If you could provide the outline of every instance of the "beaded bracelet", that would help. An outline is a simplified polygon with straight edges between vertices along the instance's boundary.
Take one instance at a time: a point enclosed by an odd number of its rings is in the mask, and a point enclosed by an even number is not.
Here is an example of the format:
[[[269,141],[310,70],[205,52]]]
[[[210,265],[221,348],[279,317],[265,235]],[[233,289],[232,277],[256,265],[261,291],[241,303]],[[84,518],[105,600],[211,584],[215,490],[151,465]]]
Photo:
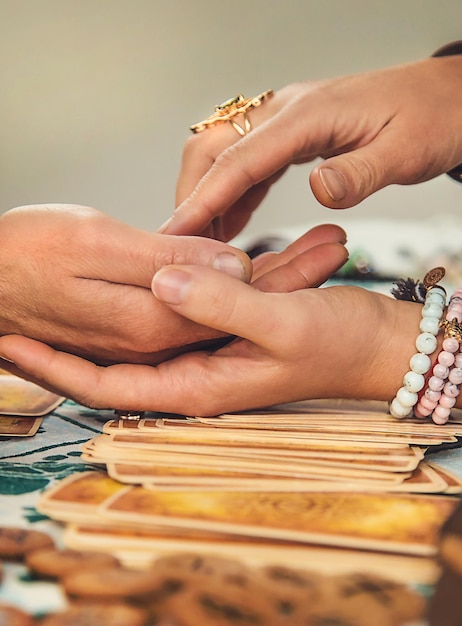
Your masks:
[[[447,393],[443,399],[441,408],[438,409],[449,376],[450,370],[455,361],[455,354],[459,349],[459,343],[456,341],[445,332],[442,348],[437,358],[437,361],[433,368],[432,375],[427,382],[427,386],[424,393],[420,398],[414,410],[415,417],[424,418],[430,416],[439,423],[443,423],[444,416],[446,416],[446,421],[449,415],[450,409],[455,403],[455,396],[453,404]],[[440,326],[445,326],[453,317],[458,311],[454,308],[456,304],[455,298],[458,297],[454,293],[449,302],[445,320]]]
[[[450,298],[445,319],[439,324],[444,330],[444,337],[441,351],[438,356],[437,361],[433,369],[432,375],[429,379],[424,393],[420,398],[414,410],[414,416],[422,418],[430,416],[436,424],[444,424],[449,419],[451,408],[456,404],[456,399],[460,392],[460,385],[462,381],[462,355],[461,351],[462,337],[462,327],[460,323],[462,319],[462,289],[457,289]]]
[[[430,416],[434,417],[434,413],[442,396],[443,390],[449,377],[450,369],[456,359],[454,354],[459,348],[458,342],[448,338],[443,341],[442,349],[438,356],[437,361],[433,369],[432,375],[429,379],[424,393],[419,400],[414,409],[414,416],[421,418]]]
[[[432,414],[432,418],[435,423],[440,424],[446,423],[450,416],[451,410],[455,404],[460,391],[460,386],[462,383],[462,355],[461,351],[462,347],[462,289],[460,288],[454,292],[449,301],[447,312],[444,322],[441,325],[444,330],[445,337],[443,343],[443,349],[448,350],[453,356],[448,375],[437,404]]]
[[[437,340],[446,300],[446,293],[443,287],[437,284],[444,276],[445,272],[444,268],[436,268],[427,273],[422,283],[409,280],[397,283],[397,289],[391,291],[398,299],[420,301],[425,291],[424,305],[422,309],[422,319],[419,327],[421,331],[416,340],[415,344],[418,351],[409,361],[410,369],[404,376],[403,384],[392,401],[389,408],[390,414],[396,418],[401,419],[411,416],[413,409],[419,401],[418,393],[425,387],[425,375],[430,369],[432,364],[429,356],[437,349]]]
[[[460,386],[462,382],[462,370],[460,366],[462,363],[462,355],[459,351],[455,358],[455,365],[449,370],[448,380],[443,389],[437,406],[432,414],[433,421],[437,424],[443,424],[447,422],[451,413],[451,409],[455,406],[457,398],[460,392]]]

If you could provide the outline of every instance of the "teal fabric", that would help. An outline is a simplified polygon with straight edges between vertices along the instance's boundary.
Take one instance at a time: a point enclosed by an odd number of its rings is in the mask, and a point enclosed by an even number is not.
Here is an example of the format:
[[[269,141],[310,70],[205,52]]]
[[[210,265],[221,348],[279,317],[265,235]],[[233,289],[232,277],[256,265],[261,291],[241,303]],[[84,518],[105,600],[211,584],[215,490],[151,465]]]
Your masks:
[[[26,528],[43,531],[52,536],[59,546],[61,541],[61,526],[36,512],[36,503],[42,491],[69,475],[81,471],[85,471],[93,468],[80,461],[81,445],[101,432],[103,423],[114,417],[112,411],[93,411],[66,400],[49,415],[43,418],[43,422],[35,436],[26,438],[0,438],[0,525]],[[0,585],[0,602],[7,602],[35,615],[39,615],[65,607],[65,601],[58,586],[31,578],[23,564],[4,564],[5,570],[4,582]]]

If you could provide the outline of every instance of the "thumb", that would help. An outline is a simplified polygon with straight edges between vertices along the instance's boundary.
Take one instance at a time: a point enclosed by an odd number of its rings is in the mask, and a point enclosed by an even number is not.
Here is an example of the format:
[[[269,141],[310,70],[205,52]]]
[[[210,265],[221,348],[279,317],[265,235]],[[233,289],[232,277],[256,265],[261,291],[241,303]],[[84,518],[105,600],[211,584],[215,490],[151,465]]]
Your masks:
[[[403,176],[403,164],[407,156],[397,149],[390,137],[379,136],[373,142],[347,153],[327,159],[311,171],[310,178],[310,186],[317,200],[326,207],[337,209],[342,209],[354,206],[378,190],[393,183],[401,183]]]
[[[164,268],[155,274],[152,283],[152,291],[157,298],[176,312],[199,324],[221,331],[227,334],[240,336],[254,342],[263,347],[268,347],[273,344],[276,333],[274,329],[283,328],[288,318],[294,311],[286,311],[280,300],[280,294],[269,294],[206,267],[177,265]]]
[[[120,232],[112,232],[105,237],[99,256],[100,260],[87,277],[97,278],[116,283],[124,283],[149,288],[154,273],[166,265],[177,264],[198,265],[209,266],[248,283],[252,275],[252,264],[250,258],[241,250],[219,241],[201,237],[163,235],[125,228]]]

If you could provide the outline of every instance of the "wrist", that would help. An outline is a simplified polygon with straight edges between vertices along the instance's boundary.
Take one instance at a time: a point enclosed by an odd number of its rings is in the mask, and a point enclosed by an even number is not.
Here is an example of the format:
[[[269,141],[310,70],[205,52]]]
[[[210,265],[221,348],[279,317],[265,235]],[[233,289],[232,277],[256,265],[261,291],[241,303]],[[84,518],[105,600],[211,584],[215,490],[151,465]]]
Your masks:
[[[421,306],[415,303],[395,299],[379,293],[355,287],[330,287],[322,290],[328,298],[325,304],[327,309],[337,310],[341,305],[345,322],[337,332],[337,341],[332,342],[332,327],[329,334],[330,346],[324,346],[324,350],[329,354],[328,367],[324,373],[319,366],[312,378],[318,383],[325,380],[328,387],[321,390],[328,396],[386,401],[391,400],[402,385],[404,375],[409,368],[409,360],[416,351],[415,341],[420,332]],[[332,375],[332,363],[335,363],[335,376]],[[333,298],[336,304],[331,306]]]
[[[421,319],[422,305],[411,302],[395,300],[387,296],[379,295],[382,312],[381,320],[378,325],[372,353],[373,359],[369,365],[370,373],[370,392],[375,395],[370,399],[386,400],[391,401],[403,383],[403,377],[409,369],[410,358],[416,353],[416,339],[421,332],[419,327]],[[429,355],[432,360],[434,355]]]

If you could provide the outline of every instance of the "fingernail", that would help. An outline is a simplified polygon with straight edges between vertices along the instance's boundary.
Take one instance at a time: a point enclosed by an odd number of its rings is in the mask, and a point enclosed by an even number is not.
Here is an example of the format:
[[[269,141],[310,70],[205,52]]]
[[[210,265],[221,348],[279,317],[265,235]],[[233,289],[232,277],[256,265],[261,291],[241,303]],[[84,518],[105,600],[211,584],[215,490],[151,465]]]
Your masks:
[[[6,355],[0,353],[0,361],[4,361],[12,364],[15,365],[15,362],[9,358],[5,356]]]
[[[158,271],[154,276],[152,282],[152,289],[155,296],[160,300],[166,303],[176,305],[181,304],[184,299],[188,285],[191,281],[191,276],[187,273],[183,271],[175,269],[166,268]]]
[[[330,168],[325,167],[319,169],[319,175],[322,183],[326,191],[333,201],[340,201],[345,197],[347,192],[345,177],[339,172]]]
[[[239,258],[235,255],[228,252],[224,252],[215,257],[212,263],[213,268],[229,275],[238,279],[243,280],[245,276],[245,268],[243,264]]]
[[[164,233],[166,231],[173,219],[173,216],[167,220],[158,228],[157,233],[160,234]]]

